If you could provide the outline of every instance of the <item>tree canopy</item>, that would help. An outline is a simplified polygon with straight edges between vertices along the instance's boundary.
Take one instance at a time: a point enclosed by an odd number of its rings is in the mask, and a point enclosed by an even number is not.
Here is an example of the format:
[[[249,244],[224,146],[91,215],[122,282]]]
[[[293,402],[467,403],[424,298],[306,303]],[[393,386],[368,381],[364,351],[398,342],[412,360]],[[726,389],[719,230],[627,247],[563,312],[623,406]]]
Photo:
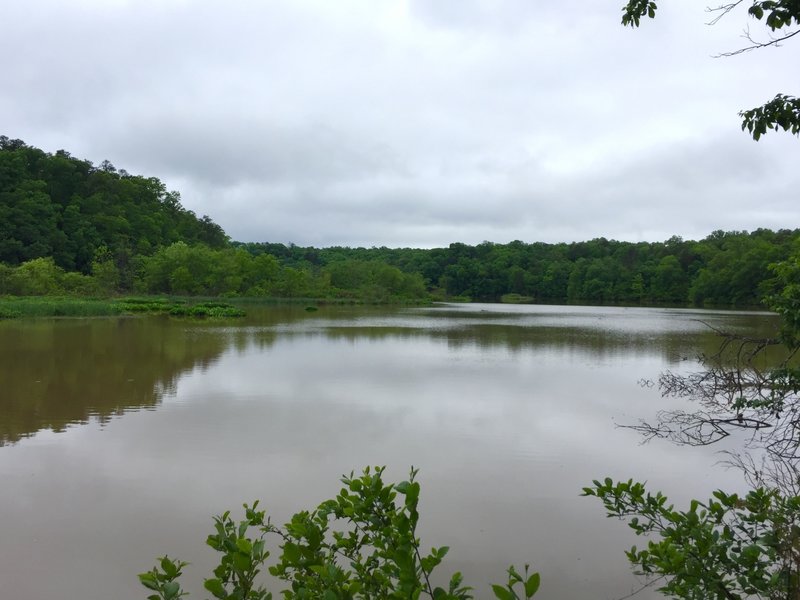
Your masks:
[[[21,140],[0,136],[0,262],[15,266],[35,258],[52,257],[57,267],[88,274],[99,250],[106,251],[123,267],[136,255],[147,255],[160,247],[179,241],[204,244],[214,248],[224,247],[229,243],[223,229],[207,216],[199,218],[181,205],[179,192],[171,191],[157,178],[131,175],[105,160],[98,168],[88,161],[75,158],[63,149],[51,154],[27,145]]]
[[[0,295],[92,295],[131,291],[155,294],[337,298],[377,302],[456,298],[489,301],[545,302],[753,306],[774,289],[775,274],[768,265],[787,260],[800,240],[800,230],[717,231],[695,242],[674,236],[663,242],[626,242],[603,238],[571,243],[484,242],[474,245],[456,242],[440,248],[317,248],[271,242],[255,243],[231,242],[219,225],[182,207],[180,197],[156,178],[131,175],[105,161],[98,168],[61,150],[51,154],[0,135]]]

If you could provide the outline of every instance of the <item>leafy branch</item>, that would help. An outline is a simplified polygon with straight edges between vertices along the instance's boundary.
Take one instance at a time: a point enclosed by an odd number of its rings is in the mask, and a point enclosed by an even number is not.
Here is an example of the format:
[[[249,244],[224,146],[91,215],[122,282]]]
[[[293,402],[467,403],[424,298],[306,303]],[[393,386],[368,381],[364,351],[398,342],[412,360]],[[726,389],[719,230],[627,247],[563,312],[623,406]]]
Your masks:
[[[643,484],[631,481],[614,483],[609,477],[602,481],[595,480],[592,487],[584,488],[583,495],[597,497],[602,501],[608,516],[626,520],[637,535],[650,537],[645,550],[634,546],[625,554],[641,576],[666,581],[658,590],[670,596],[690,600],[710,599],[721,600],[739,600],[750,597],[793,600],[800,592],[800,496],[783,496],[775,490],[753,489],[744,496],[716,491],[707,502],[692,500],[687,511],[678,511],[662,493],[650,494]]]
[[[436,600],[464,600],[472,598],[472,588],[464,585],[461,573],[453,574],[446,589],[432,585],[432,575],[449,551],[448,547],[433,548],[426,555],[422,550],[417,533],[420,486],[415,480],[417,471],[412,469],[408,480],[395,484],[383,482],[384,467],[366,468],[358,478],[352,474],[342,479],[344,486],[334,498],[324,501],[315,510],[297,512],[283,528],[273,525],[262,511],[257,510],[257,502],[251,506],[245,505],[245,519],[236,524],[227,512],[215,518],[215,533],[208,537],[207,544],[223,555],[213,577],[205,580],[205,588],[220,600],[269,600],[273,595],[255,581],[269,555],[265,548],[265,536],[273,534],[278,537],[281,551],[278,561],[267,569],[271,575],[289,585],[280,591],[285,600],[314,598],[337,599],[402,599],[426,597]],[[177,581],[186,563],[173,561],[165,556],[153,570],[138,575],[142,585],[156,592],[147,600],[177,600],[185,595]],[[508,568],[506,585],[492,585],[494,596],[501,600],[530,599],[539,588],[539,573],[529,573],[529,566],[525,565],[523,576],[513,566]],[[248,534],[252,528],[259,532],[254,538]]]
[[[754,0],[748,9],[748,16],[762,23],[770,30],[771,34],[768,40],[759,40],[753,37],[749,28],[745,28],[743,36],[750,44],[736,50],[721,53],[716,57],[729,57],[759,49],[779,46],[784,42],[800,34],[800,29],[788,30],[800,26],[800,2],[796,0]],[[738,113],[742,120],[742,130],[747,130],[756,142],[768,131],[781,129],[796,135],[800,133],[800,98],[779,93],[773,99],[761,106]],[[655,18],[657,4],[651,0],[631,0],[623,7],[622,26],[639,27],[643,17]],[[736,1],[706,8],[715,15],[708,24],[714,25],[742,4],[745,0]],[[780,35],[771,35],[779,31]]]

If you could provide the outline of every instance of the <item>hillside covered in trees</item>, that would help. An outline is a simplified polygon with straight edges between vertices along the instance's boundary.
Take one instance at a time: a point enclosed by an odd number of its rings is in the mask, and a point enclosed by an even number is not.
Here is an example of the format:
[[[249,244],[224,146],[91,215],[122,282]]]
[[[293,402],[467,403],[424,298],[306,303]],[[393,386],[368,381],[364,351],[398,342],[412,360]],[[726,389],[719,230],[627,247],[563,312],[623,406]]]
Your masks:
[[[216,248],[224,247],[228,240],[222,229],[207,216],[199,217],[182,207],[179,194],[168,190],[159,179],[131,175],[105,161],[97,168],[89,161],[76,159],[63,149],[51,154],[0,135],[0,262],[17,265],[34,258],[51,256],[58,267],[88,274],[96,252],[103,247],[122,263],[134,255],[148,255],[160,247],[179,241],[204,244]]]
[[[624,242],[601,238],[583,242],[553,244],[514,242],[503,244],[485,242],[474,246],[458,243],[435,249],[317,248],[283,244],[231,242],[219,225],[182,207],[179,194],[168,190],[159,179],[131,175],[105,161],[97,167],[60,149],[53,155],[0,135],[0,295],[136,293],[198,295],[332,298],[381,302],[455,298],[488,301],[510,299],[545,302],[754,306],[771,290],[773,274],[768,266],[800,251],[800,230],[716,232],[697,242],[674,237],[664,242]]]

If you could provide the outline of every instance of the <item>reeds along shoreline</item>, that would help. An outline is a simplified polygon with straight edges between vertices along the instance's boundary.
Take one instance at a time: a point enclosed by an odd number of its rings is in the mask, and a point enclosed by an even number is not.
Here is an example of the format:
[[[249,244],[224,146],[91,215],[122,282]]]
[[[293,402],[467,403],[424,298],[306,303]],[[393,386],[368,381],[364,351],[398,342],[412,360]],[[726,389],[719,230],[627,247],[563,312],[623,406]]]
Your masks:
[[[237,317],[244,316],[244,311],[226,302],[157,297],[113,298],[39,297],[8,297],[0,298],[0,319],[56,317],[92,317],[143,314],[169,314],[175,316],[202,317]]]

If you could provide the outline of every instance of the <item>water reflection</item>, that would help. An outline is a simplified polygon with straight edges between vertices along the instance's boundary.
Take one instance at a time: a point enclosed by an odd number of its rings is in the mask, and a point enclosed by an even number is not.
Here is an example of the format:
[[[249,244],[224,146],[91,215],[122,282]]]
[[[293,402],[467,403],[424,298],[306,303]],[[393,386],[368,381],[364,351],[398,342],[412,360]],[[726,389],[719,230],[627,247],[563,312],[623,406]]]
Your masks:
[[[190,370],[209,368],[225,350],[233,349],[240,355],[271,348],[279,339],[323,337],[328,340],[348,342],[434,340],[444,342],[450,351],[462,352],[472,348],[513,354],[544,351],[599,361],[632,356],[662,360],[669,369],[717,348],[718,338],[708,325],[732,331],[757,331],[759,335],[774,335],[778,320],[766,313],[545,306],[471,305],[444,305],[431,308],[393,309],[362,307],[325,307],[311,314],[296,307],[254,308],[244,326],[232,326],[227,322],[195,323],[165,318],[140,318],[30,321],[0,323],[0,381],[4,382],[0,398],[0,446],[16,442],[44,428],[59,432],[71,424],[85,423],[92,417],[102,423],[129,410],[153,408],[168,394],[174,393],[177,380]]]
[[[484,597],[487,582],[500,579],[507,563],[530,561],[543,573],[542,598],[615,598],[636,586],[621,551],[632,543],[624,526],[604,519],[602,508],[577,494],[595,476],[646,479],[679,501],[738,483],[738,476],[717,469],[713,450],[637,445],[636,434],[615,428],[615,422],[648,417],[665,406],[655,389],[641,389],[635,382],[717,346],[715,337],[697,318],[731,329],[766,332],[777,324],[772,316],[751,314],[567,307],[498,307],[473,305],[417,309],[323,308],[311,314],[296,308],[254,310],[242,325],[140,318],[0,323],[0,429],[5,443],[32,437],[0,449],[0,514],[0,589],[10,597],[102,599],[111,595],[122,600],[144,597],[134,576],[164,552],[193,562],[188,572],[193,597],[203,597],[201,581],[214,559],[202,546],[212,514],[261,497],[278,522],[336,492],[338,475],[369,463],[390,465],[391,477],[401,478],[410,464],[421,467],[424,544],[453,546],[447,568],[463,570]]]
[[[130,319],[97,319],[14,322],[3,323],[0,329],[0,446],[16,442],[44,428],[61,433],[69,424],[86,423],[91,417],[102,423],[129,410],[155,407],[166,394],[174,393],[179,376],[195,368],[208,369],[229,343],[224,337],[212,335],[193,335],[180,323],[160,318]]]

